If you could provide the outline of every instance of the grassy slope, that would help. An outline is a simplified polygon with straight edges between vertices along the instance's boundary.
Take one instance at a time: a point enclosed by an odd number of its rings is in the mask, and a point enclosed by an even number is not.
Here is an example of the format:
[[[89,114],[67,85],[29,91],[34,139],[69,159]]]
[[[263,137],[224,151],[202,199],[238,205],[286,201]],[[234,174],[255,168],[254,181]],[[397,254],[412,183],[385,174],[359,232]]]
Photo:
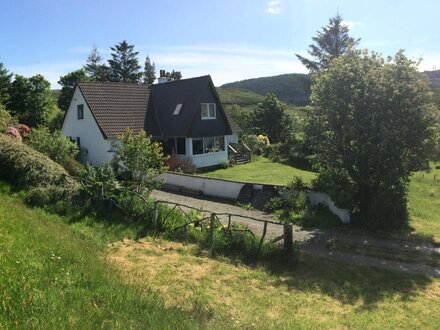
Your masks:
[[[440,281],[416,276],[408,276],[362,267],[354,267],[312,258],[308,258],[300,263],[297,269],[289,270],[266,269],[262,267],[251,267],[239,264],[232,264],[221,259],[211,259],[200,254],[195,247],[163,240],[145,239],[138,243],[126,240],[113,245],[109,259],[124,270],[128,280],[142,283],[148,280],[160,291],[167,305],[185,309],[193,309],[201,306],[216,321],[230,320],[239,328],[252,329],[256,328],[267,329],[332,328],[330,329],[361,328],[379,329],[416,328],[432,329],[438,327],[440,316],[437,312],[440,307]]]
[[[308,182],[315,177],[314,173],[302,170],[286,165],[278,163],[275,163],[264,157],[256,157],[249,163],[224,169],[220,169],[206,173],[205,175],[212,177],[240,181],[271,184],[284,185],[290,182],[294,176],[299,176]]]
[[[265,96],[250,91],[246,91],[237,89],[223,88],[219,87],[221,88],[217,88],[217,92],[218,92],[220,99],[223,104],[228,104],[249,105],[255,105],[258,103],[263,101],[264,97]]]
[[[195,328],[199,324],[189,315],[175,310],[164,308],[161,297],[144,287],[142,291],[136,286],[123,283],[118,271],[103,260],[103,245],[89,239],[78,230],[74,230],[63,221],[60,217],[48,214],[40,210],[27,208],[18,197],[11,196],[6,185],[1,185],[0,200],[0,328],[29,328],[33,327],[48,328],[158,328]]]

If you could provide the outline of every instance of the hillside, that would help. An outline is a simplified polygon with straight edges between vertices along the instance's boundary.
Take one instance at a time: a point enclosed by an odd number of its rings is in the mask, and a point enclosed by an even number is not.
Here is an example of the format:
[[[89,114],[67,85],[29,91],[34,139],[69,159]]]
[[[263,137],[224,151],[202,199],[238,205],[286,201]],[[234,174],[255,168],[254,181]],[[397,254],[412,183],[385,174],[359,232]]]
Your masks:
[[[283,102],[290,104],[303,106],[309,104],[310,88],[310,80],[308,75],[304,74],[284,74],[282,75],[249,79],[225,84],[220,87],[223,89],[236,89],[246,91],[250,91],[262,95],[269,93],[273,93]]]
[[[440,70],[435,70],[431,71],[425,71],[421,74],[423,74],[427,76],[430,83],[431,87],[436,88],[440,88]]]
[[[217,87],[217,91],[219,95],[221,101],[223,105],[229,105],[236,104],[242,106],[253,106],[260,102],[263,102],[264,96],[251,91],[247,91],[238,89],[225,88],[221,87]]]

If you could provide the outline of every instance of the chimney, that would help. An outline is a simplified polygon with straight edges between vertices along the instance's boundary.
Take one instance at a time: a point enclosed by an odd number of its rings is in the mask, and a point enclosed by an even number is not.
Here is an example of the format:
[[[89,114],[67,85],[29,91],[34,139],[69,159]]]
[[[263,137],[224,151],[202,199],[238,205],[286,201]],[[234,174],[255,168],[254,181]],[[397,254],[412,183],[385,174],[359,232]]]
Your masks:
[[[166,76],[165,72],[167,71],[164,70],[160,70],[160,77],[158,79],[158,84],[165,83],[169,81],[167,77]]]

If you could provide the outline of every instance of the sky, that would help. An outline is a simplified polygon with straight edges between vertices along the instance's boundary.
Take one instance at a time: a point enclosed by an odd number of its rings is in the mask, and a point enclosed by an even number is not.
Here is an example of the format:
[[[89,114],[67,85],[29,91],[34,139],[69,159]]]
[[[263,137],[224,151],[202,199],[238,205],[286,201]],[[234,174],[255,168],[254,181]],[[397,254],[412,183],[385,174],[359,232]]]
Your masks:
[[[423,57],[419,71],[440,69],[440,0],[370,0],[366,1],[348,0],[116,0],[0,0],[0,61],[13,73],[28,76],[43,74],[51,83],[53,88],[59,88],[57,82],[60,76],[80,68],[84,65],[94,44],[106,60],[110,57],[110,47],[124,40],[136,46],[142,65],[147,53],[156,66],[156,70],[180,70],[185,78],[211,74],[216,87],[226,83],[245,79],[289,73],[307,73],[306,69],[296,58],[295,54],[307,55],[307,50],[315,33],[328,23],[329,19],[339,13],[350,28],[350,35],[361,40],[358,48],[367,48],[387,56],[395,54],[399,49],[405,49],[408,56],[416,60]]]

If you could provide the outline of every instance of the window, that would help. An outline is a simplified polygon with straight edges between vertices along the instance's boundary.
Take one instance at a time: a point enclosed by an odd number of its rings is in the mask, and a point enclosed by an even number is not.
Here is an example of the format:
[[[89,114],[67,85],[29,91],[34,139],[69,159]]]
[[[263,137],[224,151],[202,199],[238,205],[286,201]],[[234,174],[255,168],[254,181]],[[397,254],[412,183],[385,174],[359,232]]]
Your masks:
[[[83,119],[84,117],[84,106],[83,104],[79,104],[78,106],[77,104],[77,118],[79,119]]]
[[[181,155],[185,155],[186,153],[186,143],[185,138],[176,138],[175,144],[176,146],[176,154]]]
[[[215,119],[216,117],[216,104],[214,103],[202,103],[201,106],[201,118],[204,119]]]
[[[214,137],[205,137],[204,139],[203,137],[204,143],[204,153],[207,153],[214,152]]]
[[[214,137],[214,150],[217,151],[224,151],[224,136],[218,136]]]
[[[195,155],[199,154],[203,154],[203,138],[199,138],[197,139],[193,139],[193,154]]]
[[[181,110],[183,106],[183,104],[177,104],[175,109],[173,113],[173,115],[179,115]]]

